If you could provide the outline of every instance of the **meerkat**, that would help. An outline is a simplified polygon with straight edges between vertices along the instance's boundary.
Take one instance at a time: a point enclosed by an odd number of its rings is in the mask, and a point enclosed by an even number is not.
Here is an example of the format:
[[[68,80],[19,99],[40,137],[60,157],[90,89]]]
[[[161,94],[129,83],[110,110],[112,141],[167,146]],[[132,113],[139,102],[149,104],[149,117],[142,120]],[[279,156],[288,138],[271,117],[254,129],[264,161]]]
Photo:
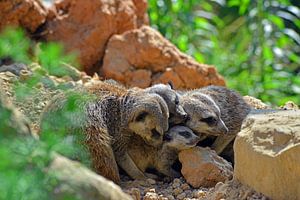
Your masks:
[[[147,88],[145,88],[145,91],[151,94],[156,94],[162,97],[165,101],[168,107],[169,111],[169,123],[170,125],[174,125],[182,123],[186,120],[187,116],[187,114],[182,107],[179,102],[179,94],[174,90],[173,86],[174,85],[170,82],[166,84],[158,83],[160,84],[155,84]],[[108,79],[104,81],[121,87],[126,87],[117,81],[112,79]]]
[[[192,129],[195,133],[201,136],[202,141],[207,135],[212,136],[217,136],[217,138],[212,145],[212,147],[216,152],[217,154],[221,154],[225,147],[235,138],[236,134],[240,131],[242,122],[246,117],[251,110],[251,108],[243,99],[238,93],[234,91],[224,87],[218,86],[209,86],[186,92],[181,95],[180,101],[184,109],[188,114],[188,118],[185,125]]]
[[[136,140],[134,144],[129,147],[128,152],[134,162],[139,169],[143,172],[145,172],[147,168],[154,168],[160,173],[166,176],[171,178],[180,177],[180,174],[171,167],[178,157],[178,153],[183,150],[191,148],[195,146],[198,142],[200,138],[194,134],[192,130],[187,127],[178,125],[171,128],[165,133],[164,138],[163,145],[157,148],[147,145],[145,145],[144,141],[140,138]]]
[[[170,125],[174,125],[182,123],[186,120],[187,116],[187,114],[184,110],[179,101],[179,95],[173,88],[172,82],[167,84],[156,84],[150,87],[145,89],[145,90],[151,94],[152,93],[160,95],[165,101],[167,103],[169,111],[169,123]]]
[[[69,133],[74,133],[75,129],[81,131],[85,137],[84,141],[90,154],[92,166],[97,173],[118,183],[120,179],[117,164],[133,179],[146,179],[145,175],[138,169],[128,154],[127,149],[131,142],[131,137],[136,134],[140,136],[146,143],[152,146],[158,146],[162,144],[164,132],[168,131],[168,121],[169,113],[168,108],[164,100],[158,94],[150,94],[144,90],[136,88],[132,89],[128,89],[112,84],[100,81],[92,84],[86,84],[84,88],[71,91],[77,95],[72,106],[79,109],[76,111],[68,111],[69,105],[65,94],[59,96],[53,99],[43,112],[41,123],[41,129],[50,129],[54,133],[58,123]],[[57,116],[64,117],[67,121],[62,120]]]

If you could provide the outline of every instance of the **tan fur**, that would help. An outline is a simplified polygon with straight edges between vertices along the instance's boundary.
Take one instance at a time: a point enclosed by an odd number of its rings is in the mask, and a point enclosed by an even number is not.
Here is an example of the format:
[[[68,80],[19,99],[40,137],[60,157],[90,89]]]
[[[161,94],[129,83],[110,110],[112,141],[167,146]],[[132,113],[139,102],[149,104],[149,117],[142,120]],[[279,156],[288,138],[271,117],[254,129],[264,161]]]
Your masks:
[[[136,138],[133,145],[129,146],[128,152],[130,156],[138,168],[143,172],[148,168],[154,168],[159,172],[169,177],[175,178],[181,175],[170,167],[174,163],[178,156],[179,151],[190,148],[196,145],[199,139],[189,128],[182,126],[175,126],[169,129],[165,134],[163,145],[159,147],[155,147],[148,145],[140,138]],[[184,134],[189,134],[188,138],[182,136],[179,132],[187,132]]]
[[[92,161],[92,165],[96,172],[116,182],[120,181],[117,164],[127,172],[129,176],[135,179],[141,179],[146,178],[142,172],[137,168],[127,153],[127,149],[133,135],[137,134],[147,143],[154,146],[158,146],[162,144],[163,133],[168,129],[168,107],[162,98],[158,95],[146,93],[143,89],[129,89],[101,81],[88,85],[84,88],[78,89],[72,92],[78,95],[75,101],[75,107],[80,110],[76,112],[67,111],[67,95],[61,95],[55,98],[45,110],[43,114],[41,128],[45,127],[50,128],[55,130],[57,122],[57,112],[62,116],[69,114],[66,118],[70,121],[61,125],[71,134],[76,130],[81,130],[85,136],[85,142],[89,150]]]
[[[228,89],[224,87],[216,86],[210,86],[186,92],[180,97],[181,103],[184,109],[188,114],[189,118],[186,122],[186,126],[187,126],[200,136],[202,135],[217,136],[217,138],[212,146],[216,151],[219,155],[223,151],[226,146],[235,138],[235,136],[240,130],[242,122],[247,115],[251,110],[250,106],[246,103],[240,95],[232,90]],[[211,123],[208,123],[207,121],[210,116],[215,120]]]

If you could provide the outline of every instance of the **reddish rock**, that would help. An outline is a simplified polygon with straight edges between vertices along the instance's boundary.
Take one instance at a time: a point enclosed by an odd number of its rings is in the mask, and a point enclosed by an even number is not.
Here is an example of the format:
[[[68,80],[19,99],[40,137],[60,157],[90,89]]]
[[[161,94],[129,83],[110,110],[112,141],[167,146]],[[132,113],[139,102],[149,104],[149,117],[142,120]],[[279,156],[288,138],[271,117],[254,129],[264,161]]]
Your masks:
[[[143,69],[149,71],[151,78],[151,84],[146,77],[144,80],[139,80],[139,84],[145,87],[149,86],[154,83],[161,82],[165,83],[172,80],[176,89],[191,89],[213,84],[214,85],[225,85],[224,79],[218,74],[213,66],[198,63],[192,58],[181,52],[158,32],[150,27],[146,26],[143,26],[139,29],[131,30],[119,35],[115,35],[109,40],[103,62],[102,68],[100,72],[104,77],[115,79],[127,85],[132,85],[131,74],[136,70]]]
[[[61,41],[65,46],[67,51],[76,51],[79,55],[79,60],[86,72],[90,74],[96,71],[99,64],[102,60],[108,39],[114,34],[120,34],[125,31],[137,28],[141,25],[147,23],[146,11],[147,5],[146,0],[113,0],[109,1],[105,0],[60,0],[55,3],[51,10],[46,27],[46,34],[45,38],[49,41]]]
[[[46,19],[47,14],[47,10],[44,7],[39,0],[1,0],[0,3],[0,31],[4,29],[5,27],[10,26],[20,26],[25,29],[31,32],[32,33],[36,31],[38,27],[44,23]]]
[[[179,159],[182,164],[182,168],[181,172],[187,182],[195,188],[199,188],[200,186],[205,187],[213,187],[219,182],[223,182],[232,178],[233,170],[231,164],[222,158],[217,155],[216,152],[208,148],[196,147],[183,151],[179,153]]]

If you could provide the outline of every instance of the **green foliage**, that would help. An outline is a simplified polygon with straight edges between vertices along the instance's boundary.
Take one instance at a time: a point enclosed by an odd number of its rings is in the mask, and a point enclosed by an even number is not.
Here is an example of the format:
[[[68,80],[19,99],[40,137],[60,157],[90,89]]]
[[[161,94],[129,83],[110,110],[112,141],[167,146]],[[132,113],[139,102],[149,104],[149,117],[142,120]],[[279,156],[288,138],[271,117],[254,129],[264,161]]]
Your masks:
[[[186,1],[182,0],[158,0],[160,1],[149,0],[149,14],[152,26],[156,28],[165,36],[169,39],[181,50],[193,56],[200,62],[215,65],[220,73],[224,76],[229,87],[237,90],[246,96],[246,94],[257,97],[262,100],[279,106],[288,100],[292,100],[300,105],[300,83],[299,79],[300,67],[300,38],[299,34],[300,30],[300,9],[292,4],[290,0],[267,0],[263,1],[237,0],[220,1],[200,0],[202,1],[190,0]]]
[[[53,153],[57,152],[70,157],[74,155],[89,167],[88,157],[86,151],[82,142],[84,138],[80,133],[74,136],[75,140],[71,138],[66,134],[66,130],[61,130],[57,133],[49,129],[41,132],[42,137],[38,140],[30,136],[21,135],[14,121],[12,110],[6,108],[0,100],[0,195],[0,199],[28,199],[32,200],[39,199],[51,199],[55,187],[58,183],[53,174],[46,173],[46,169],[52,159]],[[0,36],[0,60],[4,58],[8,58],[14,61],[28,64],[34,61],[41,64],[42,68],[35,70],[24,81],[16,81],[15,86],[15,96],[20,102],[24,99],[37,92],[39,84],[51,85],[46,75],[54,75],[61,76],[70,75],[68,69],[64,69],[64,62],[75,65],[76,63],[74,55],[65,55],[61,46],[57,44],[51,43],[36,44],[27,39],[23,31],[19,29],[15,30],[11,29],[6,29]],[[66,99],[67,103],[67,110],[69,114],[75,112],[74,103],[74,98],[78,100],[78,95],[75,97],[70,95],[70,97]],[[76,199],[72,195],[61,199]],[[55,117],[59,122],[61,115],[56,115]],[[36,67],[36,63],[28,66]]]
[[[11,28],[7,28],[0,36],[0,58],[5,58],[9,57],[16,61],[16,62],[20,62],[29,63],[30,61],[28,54],[30,42],[29,41],[25,36],[24,32],[20,29],[15,30]]]

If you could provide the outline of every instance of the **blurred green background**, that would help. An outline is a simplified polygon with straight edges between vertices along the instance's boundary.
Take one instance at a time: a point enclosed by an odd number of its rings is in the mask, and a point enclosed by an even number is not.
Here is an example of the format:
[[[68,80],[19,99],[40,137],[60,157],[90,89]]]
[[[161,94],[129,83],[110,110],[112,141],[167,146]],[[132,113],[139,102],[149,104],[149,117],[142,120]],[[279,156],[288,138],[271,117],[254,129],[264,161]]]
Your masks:
[[[162,34],[176,45],[179,49],[195,58],[198,62],[215,65],[220,73],[225,77],[228,87],[239,91],[244,95],[251,95],[271,104],[276,105],[281,105],[290,99],[299,105],[300,99],[300,1],[296,0],[211,0],[148,0],[149,6],[149,14],[151,26],[159,30]]]

